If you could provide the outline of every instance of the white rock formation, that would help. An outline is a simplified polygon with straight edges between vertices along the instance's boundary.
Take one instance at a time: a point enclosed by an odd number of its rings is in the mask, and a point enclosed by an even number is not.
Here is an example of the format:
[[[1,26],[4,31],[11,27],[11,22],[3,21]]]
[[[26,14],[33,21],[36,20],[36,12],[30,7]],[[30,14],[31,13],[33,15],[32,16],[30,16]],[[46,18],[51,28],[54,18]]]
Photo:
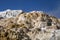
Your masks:
[[[6,18],[17,17],[15,16],[23,12],[22,10],[12,10],[8,9],[5,11],[0,12],[0,17]]]

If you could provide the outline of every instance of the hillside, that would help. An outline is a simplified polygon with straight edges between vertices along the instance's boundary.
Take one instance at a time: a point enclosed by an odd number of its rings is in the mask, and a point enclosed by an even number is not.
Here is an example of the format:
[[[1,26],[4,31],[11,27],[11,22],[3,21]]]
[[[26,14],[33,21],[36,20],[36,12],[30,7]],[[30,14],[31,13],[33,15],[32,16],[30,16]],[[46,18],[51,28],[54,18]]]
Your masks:
[[[0,40],[60,40],[60,19],[57,18],[53,16],[51,16],[47,14],[42,11],[34,11],[28,12],[24,12],[21,10],[5,10],[7,11],[0,12]]]

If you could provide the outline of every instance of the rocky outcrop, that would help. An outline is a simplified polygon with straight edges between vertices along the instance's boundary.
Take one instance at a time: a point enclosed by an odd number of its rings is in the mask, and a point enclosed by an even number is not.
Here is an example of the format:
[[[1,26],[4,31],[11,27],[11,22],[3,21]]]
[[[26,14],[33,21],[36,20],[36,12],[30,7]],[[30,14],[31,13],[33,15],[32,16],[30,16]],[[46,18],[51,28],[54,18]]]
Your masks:
[[[53,16],[48,15],[45,13],[41,11],[34,11],[30,12],[26,12],[18,13],[19,14],[14,17],[10,17],[4,18],[0,20],[0,40],[60,40],[60,23],[59,19]]]

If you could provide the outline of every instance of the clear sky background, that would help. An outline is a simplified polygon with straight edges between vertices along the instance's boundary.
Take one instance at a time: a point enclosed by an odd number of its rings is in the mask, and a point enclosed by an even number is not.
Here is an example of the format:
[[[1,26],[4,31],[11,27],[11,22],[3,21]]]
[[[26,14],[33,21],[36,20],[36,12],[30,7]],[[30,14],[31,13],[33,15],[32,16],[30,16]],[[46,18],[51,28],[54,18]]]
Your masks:
[[[7,9],[18,10],[22,10],[27,12],[32,11],[34,10],[47,12],[48,14],[56,16],[56,17],[60,18],[60,0],[0,0],[0,11],[3,11]]]

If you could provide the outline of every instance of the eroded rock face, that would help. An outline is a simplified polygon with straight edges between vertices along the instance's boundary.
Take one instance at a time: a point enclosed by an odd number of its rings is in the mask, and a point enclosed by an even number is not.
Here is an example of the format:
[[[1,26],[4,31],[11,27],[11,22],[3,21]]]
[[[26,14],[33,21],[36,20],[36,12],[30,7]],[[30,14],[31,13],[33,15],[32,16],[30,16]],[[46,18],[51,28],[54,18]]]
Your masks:
[[[27,12],[29,13],[23,12],[18,15],[17,15],[14,17],[2,19],[0,21],[0,40],[60,40],[60,33],[59,35],[60,31],[59,28],[60,30],[60,23],[59,19],[55,18],[57,17],[51,16],[50,16],[41,11],[33,11],[31,12]]]

